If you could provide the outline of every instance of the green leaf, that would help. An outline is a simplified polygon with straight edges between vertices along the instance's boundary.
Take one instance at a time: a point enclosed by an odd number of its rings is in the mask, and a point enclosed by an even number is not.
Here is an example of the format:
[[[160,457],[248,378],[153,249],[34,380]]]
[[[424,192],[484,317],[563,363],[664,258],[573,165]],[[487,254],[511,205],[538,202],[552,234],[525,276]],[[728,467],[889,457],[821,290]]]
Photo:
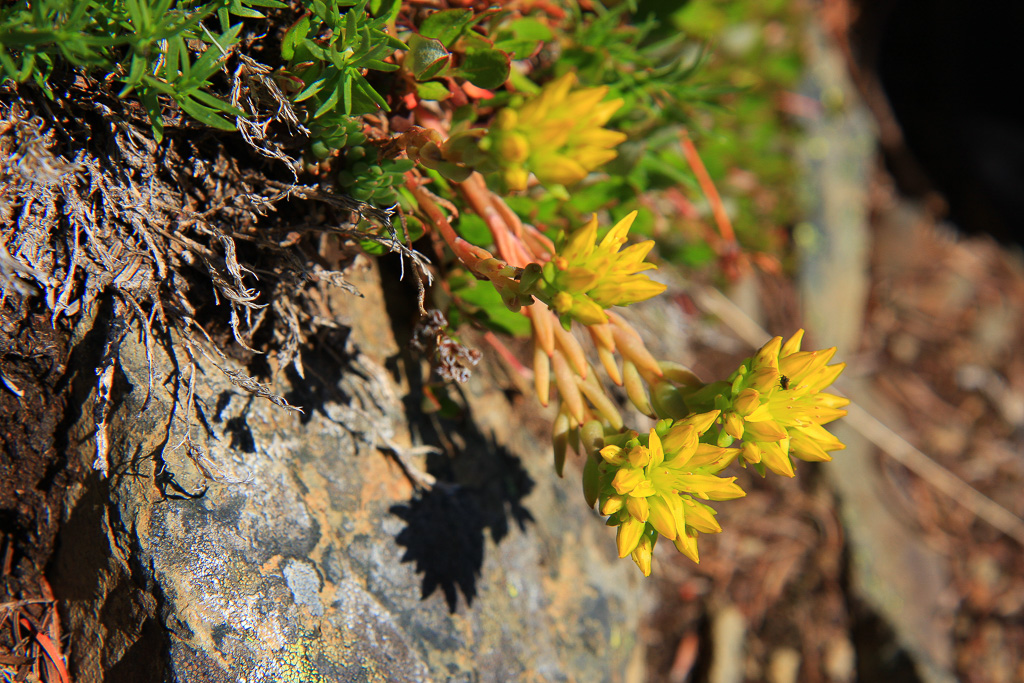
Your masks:
[[[210,77],[222,68],[222,60],[227,52],[237,43],[242,24],[238,23],[231,27],[214,40],[214,44],[210,45],[193,65],[191,70],[192,74],[189,85],[193,87],[205,85]]]
[[[319,106],[313,116],[314,119],[333,109],[337,105],[341,89],[341,84],[339,83],[332,88],[330,93],[326,100]],[[344,78],[340,80],[348,80]]]
[[[459,66],[451,71],[452,75],[462,77],[479,87],[487,89],[494,89],[502,86],[509,77],[510,67],[510,56],[496,49],[474,49],[466,50],[465,58]]]
[[[162,113],[157,93],[143,86],[139,90],[138,95],[150,119],[152,129],[154,137],[157,143],[162,142],[164,125],[163,127]]]
[[[255,10],[249,9],[243,6],[242,0],[233,0],[229,6],[229,12],[233,15],[244,18],[249,18],[260,19],[265,18],[265,15]]]
[[[244,118],[247,114],[240,109],[221,99],[207,92],[198,90],[190,94],[198,101],[212,108],[231,116]]]
[[[342,111],[346,116],[350,114],[352,110],[353,99],[352,98],[352,79],[350,74],[345,74],[342,78]]]
[[[359,240],[359,245],[363,252],[369,255],[380,256],[390,251],[386,246],[375,241],[371,240]]]
[[[324,86],[327,78],[320,78],[309,83],[298,93],[293,97],[293,102],[298,103],[310,98],[317,94]]]
[[[291,60],[294,56],[296,46],[304,41],[310,29],[310,18],[307,14],[294,24],[286,33],[282,41],[281,50],[282,59]]]
[[[389,106],[382,96],[373,89],[363,76],[356,74],[354,78],[356,88],[377,105],[377,107],[386,111],[390,111]]]
[[[518,336],[530,335],[531,325],[529,320],[524,314],[511,312],[504,304],[499,293],[489,282],[483,282],[472,280],[463,288],[453,290],[453,295],[463,304],[467,304],[476,319],[486,326],[497,331]]]
[[[424,81],[434,77],[447,67],[450,61],[451,55],[440,41],[430,38],[426,38],[414,34],[409,40],[409,51],[406,57],[405,65],[417,80]]]
[[[450,46],[473,23],[474,15],[473,11],[468,9],[450,9],[436,12],[427,17],[419,27],[420,36],[437,39],[446,47]]]
[[[516,59],[523,59],[529,57],[537,48],[540,43],[551,40],[553,35],[549,27],[536,19],[525,17],[514,22],[499,32],[494,43],[494,47],[508,53]]]
[[[458,234],[472,244],[480,246],[488,245],[493,242],[493,238],[489,229],[485,221],[480,217],[475,214],[469,213],[463,213],[454,227]]]
[[[387,169],[389,173],[404,173],[412,170],[415,166],[415,162],[410,159],[398,159],[391,162]]]
[[[371,0],[369,4],[369,11],[381,21],[381,26],[393,21],[397,16],[401,8],[401,4],[400,0]]]
[[[443,101],[452,95],[445,84],[439,81],[429,81],[424,83],[416,83],[417,94],[420,99],[428,100]]]
[[[322,61],[328,60],[327,51],[313,41],[307,38],[302,41],[303,46],[309,51],[311,55]]]
[[[175,36],[167,41],[166,57],[163,70],[163,76],[168,83],[173,83],[177,81],[180,74],[184,69],[179,69],[179,66],[183,66],[188,63],[188,50],[183,38],[180,36]]]
[[[363,59],[352,63],[351,65],[358,68],[366,68],[384,72],[389,72],[397,70],[400,67],[396,64],[383,62],[375,59]]]
[[[198,121],[212,127],[227,131],[234,131],[236,128],[234,123],[217,115],[216,111],[200,103],[188,96],[184,96],[177,99],[177,102],[182,110]]]
[[[126,0],[126,6],[132,23],[138,34],[145,35],[148,31],[150,23],[149,7],[144,1],[140,3],[139,0]]]
[[[122,81],[126,84],[118,94],[118,97],[123,97],[131,91],[134,87],[138,85],[145,75],[146,61],[144,57],[137,53],[133,53],[131,59],[129,71],[127,77]]]
[[[351,55],[351,47],[339,53],[336,46],[332,45],[327,52],[329,58],[331,62],[338,70],[343,71],[349,68],[348,60]]]

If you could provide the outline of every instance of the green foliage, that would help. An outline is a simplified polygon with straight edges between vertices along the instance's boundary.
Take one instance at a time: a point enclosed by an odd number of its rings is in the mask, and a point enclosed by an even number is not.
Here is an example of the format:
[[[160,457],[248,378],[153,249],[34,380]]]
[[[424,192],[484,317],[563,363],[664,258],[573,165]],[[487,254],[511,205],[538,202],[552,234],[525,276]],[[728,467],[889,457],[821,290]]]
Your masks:
[[[701,111],[695,126],[695,139],[710,174],[715,178],[728,178],[731,171],[737,180],[718,183],[723,200],[734,207],[734,227],[743,243],[753,248],[777,253],[784,239],[783,228],[796,224],[800,212],[791,180],[797,173],[794,151],[798,129],[780,105],[780,94],[796,90],[803,70],[799,28],[807,17],[793,3],[748,0],[714,1],[688,4],[674,15],[672,23],[682,31],[715,43],[715,49],[704,64],[704,77],[733,87],[733,91],[723,95],[720,108]]]
[[[341,158],[344,167],[336,175],[337,184],[342,191],[355,199],[379,206],[388,206],[396,204],[399,198],[396,188],[401,186],[404,181],[403,174],[413,168],[414,162],[407,159],[378,159],[373,148],[361,144],[347,148]]]
[[[596,4],[594,14],[577,12],[573,26],[564,38],[565,46],[558,59],[555,72],[576,71],[582,83],[589,85],[609,85],[611,97],[623,98],[624,104],[612,123],[634,136],[671,124],[689,122],[695,105],[712,105],[726,89],[697,79],[707,55],[704,45],[683,33],[675,31],[662,35],[659,31],[660,23],[653,15],[637,23],[630,23],[626,6],[622,5],[610,11]]]
[[[216,129],[233,130],[235,126],[229,117],[245,115],[213,92],[213,77],[221,70],[223,61],[238,42],[241,25],[228,26],[229,15],[262,16],[251,7],[286,7],[275,0],[216,0],[200,4],[170,0],[42,0],[35,2],[21,0],[0,9],[0,64],[3,78],[19,82],[32,81],[52,98],[50,79],[61,62],[79,70],[108,72],[121,87],[119,95],[136,94],[149,114],[157,140],[162,138],[163,124],[161,96],[167,96],[191,117]],[[202,22],[215,13],[221,13],[223,30],[215,35]]]
[[[482,282],[464,271],[460,271],[447,277],[456,309],[463,315],[496,332],[522,337],[528,336],[531,331],[531,325],[528,318],[520,313],[510,311],[505,305],[498,291],[488,283]]]
[[[706,45],[678,31],[663,31],[658,17],[639,20],[628,15],[630,8],[624,3],[610,11],[595,3],[593,12],[584,12],[577,7],[566,27],[552,26],[551,39],[559,46],[558,59],[553,64],[548,77],[555,77],[572,70],[584,86],[606,85],[609,89],[608,99],[619,98],[624,103],[607,125],[626,133],[630,139],[618,146],[618,157],[604,166],[604,173],[591,175],[563,198],[544,194],[509,201],[521,214],[540,224],[565,228],[582,223],[590,213],[609,209],[616,220],[635,209],[642,209],[634,230],[639,234],[650,234],[650,216],[637,200],[643,195],[681,187],[699,195],[697,184],[679,149],[679,134],[683,127],[693,123],[695,111],[714,107],[719,98],[736,89],[709,84],[702,74],[707,58]],[[520,32],[533,37],[530,24],[521,20],[504,29],[497,44],[504,45],[507,36]]]
[[[336,111],[346,116],[356,116],[389,109],[386,100],[368,81],[362,70],[386,72],[397,70],[398,65],[383,61],[397,49],[407,49],[405,44],[386,32],[387,23],[398,7],[398,0],[378,4],[379,16],[372,18],[367,14],[368,0],[351,1],[341,0],[302,0],[306,13],[285,34],[281,47],[281,55],[288,63],[283,75],[301,87],[292,97],[293,102],[303,106],[309,122]]]
[[[428,16],[419,27],[419,33],[411,36],[405,66],[423,86],[419,92],[420,96],[429,99],[442,99],[437,95],[443,95],[430,80],[437,78],[464,78],[479,87],[491,89],[499,87],[509,78],[511,56],[494,45],[491,40],[470,29],[487,17],[488,13],[476,14],[470,9],[450,9],[436,12]]]
[[[172,101],[191,118],[215,129],[235,130],[233,118],[246,115],[216,93],[227,85],[217,79],[225,61],[238,46],[244,22],[266,19],[265,10],[285,13],[290,6],[278,0],[212,0],[202,3],[179,0],[20,0],[0,9],[0,76],[20,83],[31,80],[52,98],[50,80],[61,62],[74,69],[109,74],[120,87],[118,96],[136,95],[148,112],[157,141],[163,138],[165,104]],[[387,109],[387,102],[370,84],[363,72],[396,70],[398,65],[383,60],[405,45],[385,31],[400,7],[398,0],[357,1],[315,0],[302,2],[306,12],[285,34],[279,51],[289,64],[275,75],[286,87],[292,84],[292,99],[308,123],[324,119],[317,140],[337,145],[330,132],[345,124],[340,118]],[[222,29],[214,33],[205,22],[216,14]],[[368,6],[377,13],[376,19],[367,14]]]

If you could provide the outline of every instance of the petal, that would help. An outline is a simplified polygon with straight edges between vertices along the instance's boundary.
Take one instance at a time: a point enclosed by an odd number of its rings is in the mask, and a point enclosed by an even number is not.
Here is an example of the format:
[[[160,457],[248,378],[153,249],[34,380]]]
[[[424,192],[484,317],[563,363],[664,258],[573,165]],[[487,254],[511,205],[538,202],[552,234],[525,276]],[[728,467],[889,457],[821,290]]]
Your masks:
[[[596,214],[585,225],[571,233],[559,254],[570,263],[582,261],[593,252],[597,233],[598,220]]]
[[[686,523],[689,527],[704,533],[717,533],[723,531],[715,517],[716,513],[714,509],[698,501],[689,498],[683,501]]]
[[[765,367],[778,368],[779,362],[779,352],[782,342],[782,337],[775,337],[764,345],[755,355],[753,361],[754,367]]]
[[[608,232],[602,240],[599,247],[603,249],[613,248],[617,249],[620,246],[625,243],[629,230],[638,214],[638,211],[634,210],[617,222]]]
[[[788,432],[775,421],[771,421],[753,422],[746,422],[744,438],[759,442],[777,442],[783,440],[788,436]]]
[[[694,426],[699,434],[705,433],[717,419],[722,412],[718,410],[714,410],[707,412],[693,415],[685,419],[683,422]]]
[[[638,544],[646,527],[645,523],[631,517],[618,526],[616,542],[619,557],[623,558],[632,553]]]
[[[661,440],[654,428],[651,428],[649,435],[649,443],[648,448],[650,455],[650,467],[658,467],[665,459],[664,451]]]
[[[677,515],[671,506],[670,500],[678,501],[679,512],[678,516],[681,517],[682,509],[682,502],[677,495],[671,494],[667,496],[656,495],[646,499],[649,504],[649,515],[647,521],[663,536],[674,541],[678,533]]]
[[[601,86],[579,89],[566,96],[563,103],[564,113],[584,125],[593,125],[590,120],[593,110],[608,93],[608,86]]]
[[[619,495],[611,495],[603,502],[602,502],[599,510],[602,515],[612,515],[621,510],[625,506],[627,498]]]
[[[840,363],[824,367],[806,378],[801,384],[809,391],[816,392],[823,390],[834,382],[845,368],[846,363]]]
[[[727,412],[725,418],[724,431],[735,439],[739,439],[743,438],[744,432],[744,420],[738,413],[732,412]]]
[[[621,465],[625,463],[625,451],[621,447],[614,445],[609,445],[600,449],[599,453],[604,460],[610,464],[617,466]]]
[[[644,534],[637,546],[631,553],[631,557],[646,577],[651,575],[651,565],[654,543],[650,536]]]
[[[736,413],[743,417],[750,415],[756,409],[761,406],[761,399],[760,392],[752,388],[748,388],[741,391],[733,400],[733,405]]]
[[[740,449],[721,447],[709,444],[699,443],[694,454],[686,465],[695,469],[700,468],[703,473],[716,473],[730,464],[740,453]]]
[[[582,295],[574,300],[573,304],[569,310],[569,315],[574,319],[585,325],[602,324],[608,321],[607,315],[602,307],[587,295]]]
[[[651,280],[645,276],[640,277],[624,282],[605,281],[589,291],[588,295],[596,301],[606,306],[625,305],[647,300],[662,293],[667,289],[667,285]]]
[[[630,515],[634,518],[644,522],[648,521],[650,510],[650,506],[648,502],[649,498],[645,497],[640,497],[628,496],[625,500],[625,506]],[[655,499],[655,496],[650,497]]]
[[[624,101],[620,98],[614,99],[599,103],[592,111],[588,119],[590,124],[596,126],[603,126],[619,108],[623,105]]]
[[[759,443],[762,458],[761,462],[773,472],[780,475],[794,478],[795,474],[792,461],[788,453],[788,438],[784,448],[779,442],[763,443]]]
[[[588,173],[586,169],[576,161],[565,156],[559,155],[546,160],[541,164],[536,165],[533,170],[538,179],[545,185],[557,184],[562,185],[571,185],[583,179]]]
[[[670,460],[681,454],[684,462],[692,455],[692,451],[696,446],[698,438],[698,430],[693,424],[677,423],[677,424],[671,428],[662,441],[663,448],[666,455],[666,459]]]
[[[611,485],[619,495],[625,495],[632,491],[645,478],[642,469],[623,467],[616,472],[612,481]]]
[[[678,535],[674,542],[676,549],[696,563],[699,563],[699,558],[697,544],[696,532],[691,533],[688,529],[687,531]]]
[[[795,353],[799,351],[804,333],[804,329],[800,329],[790,337],[782,347],[780,351],[780,357],[784,357]]]

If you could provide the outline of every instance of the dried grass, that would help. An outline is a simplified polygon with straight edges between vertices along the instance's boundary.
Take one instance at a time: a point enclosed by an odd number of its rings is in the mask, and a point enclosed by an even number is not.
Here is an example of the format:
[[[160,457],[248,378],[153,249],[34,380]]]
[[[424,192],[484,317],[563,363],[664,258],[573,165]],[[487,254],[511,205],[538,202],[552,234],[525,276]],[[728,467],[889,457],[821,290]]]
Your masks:
[[[168,135],[163,146],[155,145],[143,120],[118,102],[99,97],[37,105],[12,89],[0,89],[0,310],[9,297],[43,296],[54,326],[63,318],[72,328],[95,317],[98,304],[106,297],[113,299],[115,324],[97,374],[96,444],[95,469],[103,475],[108,469],[107,416],[119,342],[130,329],[142,335],[150,362],[149,397],[153,391],[152,349],[156,343],[173,351],[176,365],[192,384],[201,359],[213,363],[235,387],[287,409],[296,410],[268,384],[229,368],[225,360],[230,353],[270,354],[279,372],[290,366],[303,376],[300,348],[320,327],[336,325],[318,307],[319,287],[334,286],[359,294],[345,279],[345,270],[358,252],[354,240],[374,239],[413,262],[418,275],[427,273],[427,259],[399,242],[391,222],[392,213],[299,181],[299,161],[288,156],[286,145],[308,134],[262,64],[241,58],[232,76],[231,102],[251,115],[239,122],[240,136]],[[217,478],[216,468],[189,438],[189,405],[186,401],[182,444],[204,474]]]

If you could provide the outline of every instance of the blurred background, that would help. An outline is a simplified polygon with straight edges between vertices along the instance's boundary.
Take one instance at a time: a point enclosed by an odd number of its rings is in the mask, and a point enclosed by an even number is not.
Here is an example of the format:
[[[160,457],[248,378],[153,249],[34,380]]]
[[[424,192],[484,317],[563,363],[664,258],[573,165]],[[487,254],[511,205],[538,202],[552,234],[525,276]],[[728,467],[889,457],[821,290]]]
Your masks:
[[[708,74],[717,74],[743,90],[724,99],[725,107],[696,116],[700,151],[745,248],[755,251],[724,281],[719,273],[679,297],[682,309],[706,313],[691,336],[691,361],[700,374],[725,374],[769,333],[786,335],[806,326],[813,347],[839,346],[838,359],[849,363],[838,387],[852,399],[850,415],[835,428],[848,447],[826,465],[799,464],[797,482],[747,478],[748,496],[719,510],[726,533],[704,541],[700,566],[663,556],[655,574],[664,600],[648,635],[647,676],[655,681],[1024,681],[1024,377],[1024,264],[1020,248],[1024,210],[1024,110],[1014,103],[1023,63],[1012,34],[1024,18],[1021,3],[987,3],[985,9],[945,0],[701,1],[683,5],[649,2],[640,7],[709,42]]]

